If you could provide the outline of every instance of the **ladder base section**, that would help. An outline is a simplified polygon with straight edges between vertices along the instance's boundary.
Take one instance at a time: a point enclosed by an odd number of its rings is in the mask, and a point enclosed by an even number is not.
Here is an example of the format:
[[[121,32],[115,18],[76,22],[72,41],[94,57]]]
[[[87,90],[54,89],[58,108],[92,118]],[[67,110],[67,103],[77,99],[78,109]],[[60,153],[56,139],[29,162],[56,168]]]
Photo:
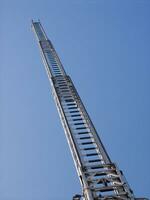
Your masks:
[[[150,200],[147,198],[133,198],[135,199],[131,198],[133,199],[129,198],[123,198],[119,196],[115,195],[117,196],[113,196],[101,197],[94,198],[94,200]],[[73,196],[72,200],[86,200],[82,195],[76,194],[77,195]]]
[[[119,170],[115,164],[111,162],[104,148],[102,143],[99,138],[97,133],[77,92],[69,76],[58,76],[52,78],[53,85],[55,90],[54,92],[54,96],[58,110],[59,110],[62,123],[65,130],[66,135],[75,163],[77,163],[77,171],[80,178],[83,190],[84,196],[89,196],[84,198],[86,200],[112,199],[114,198],[122,200],[127,199],[134,199],[133,193],[129,186],[124,178],[123,173]]]

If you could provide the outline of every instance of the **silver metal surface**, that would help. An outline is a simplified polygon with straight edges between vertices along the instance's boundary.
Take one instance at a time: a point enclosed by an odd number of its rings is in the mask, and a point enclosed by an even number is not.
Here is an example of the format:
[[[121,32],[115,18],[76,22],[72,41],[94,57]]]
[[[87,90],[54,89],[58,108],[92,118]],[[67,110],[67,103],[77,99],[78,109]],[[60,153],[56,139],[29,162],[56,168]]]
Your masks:
[[[32,28],[36,36],[42,55],[43,60],[52,88],[54,98],[66,136],[72,155],[80,181],[82,186],[83,194],[83,199],[88,200],[98,200],[115,199],[122,200],[131,199],[129,200],[135,199],[134,195],[132,191],[126,181],[122,173],[114,163],[112,163],[102,143],[90,118],[80,98],[70,77],[66,73],[52,44],[50,40],[48,39],[40,22],[36,22],[32,21]],[[72,198],[76,199],[80,197],[79,195],[76,195]]]

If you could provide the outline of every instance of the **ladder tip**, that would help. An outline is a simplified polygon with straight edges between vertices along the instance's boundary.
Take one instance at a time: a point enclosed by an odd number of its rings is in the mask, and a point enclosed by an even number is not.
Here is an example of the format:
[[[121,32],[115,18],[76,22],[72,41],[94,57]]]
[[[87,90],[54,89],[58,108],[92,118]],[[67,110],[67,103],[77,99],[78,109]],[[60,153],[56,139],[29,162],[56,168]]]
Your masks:
[[[37,21],[34,21],[32,18],[31,21],[32,24],[37,22],[40,23],[41,23],[39,18]]]

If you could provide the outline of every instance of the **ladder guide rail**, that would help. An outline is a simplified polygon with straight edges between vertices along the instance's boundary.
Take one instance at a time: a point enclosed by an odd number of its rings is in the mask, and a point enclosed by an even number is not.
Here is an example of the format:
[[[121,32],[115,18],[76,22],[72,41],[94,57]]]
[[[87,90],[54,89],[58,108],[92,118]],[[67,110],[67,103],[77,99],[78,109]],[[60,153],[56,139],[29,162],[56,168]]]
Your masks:
[[[125,179],[123,174],[114,163],[112,163],[105,149],[87,112],[83,104],[81,99],[76,90],[71,78],[67,75],[59,58],[51,42],[48,38],[40,22],[36,22],[32,21],[32,28],[36,36],[42,56],[43,60],[51,85],[54,98],[58,111],[73,158],[76,168],[81,184],[83,192],[83,200],[97,200],[114,199],[123,200],[128,199],[132,200],[136,199],[133,193]],[[80,199],[78,195],[73,199]]]

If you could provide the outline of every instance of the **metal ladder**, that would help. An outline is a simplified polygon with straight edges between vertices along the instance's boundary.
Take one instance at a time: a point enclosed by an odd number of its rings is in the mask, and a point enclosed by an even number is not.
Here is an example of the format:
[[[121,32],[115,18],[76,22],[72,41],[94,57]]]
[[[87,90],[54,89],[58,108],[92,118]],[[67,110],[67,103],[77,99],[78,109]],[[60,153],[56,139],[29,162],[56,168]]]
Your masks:
[[[49,79],[51,83],[53,95],[55,100],[58,111],[73,158],[76,168],[82,187],[84,200],[109,200],[115,199],[120,200],[135,199],[134,195],[132,191],[126,181],[123,174],[114,163],[112,163],[102,143],[90,118],[80,98],[70,77],[66,73],[54,48],[52,44],[49,39],[48,39],[40,22],[32,22],[32,28],[37,38],[38,42],[42,55],[43,60]],[[80,199],[78,195],[73,199]]]

